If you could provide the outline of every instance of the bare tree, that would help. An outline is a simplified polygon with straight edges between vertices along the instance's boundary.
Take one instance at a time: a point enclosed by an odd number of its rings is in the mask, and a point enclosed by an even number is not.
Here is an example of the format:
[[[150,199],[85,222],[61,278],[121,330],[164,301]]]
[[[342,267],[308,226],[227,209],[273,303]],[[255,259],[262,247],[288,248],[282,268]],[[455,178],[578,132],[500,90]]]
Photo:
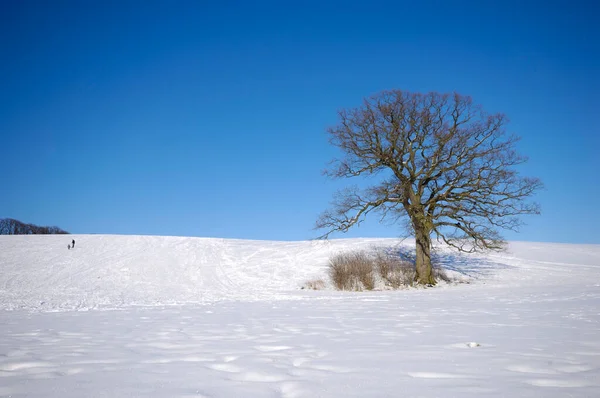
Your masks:
[[[499,233],[499,229],[517,230],[522,223],[518,217],[525,214],[539,214],[539,205],[525,201],[543,185],[539,179],[520,176],[515,167],[527,160],[516,152],[515,147],[518,137],[506,134],[504,128],[508,118],[501,114],[490,115],[466,96],[434,93],[422,94],[394,90],[383,92],[365,100],[360,108],[339,111],[340,123],[328,131],[331,143],[342,151],[344,157],[334,160],[325,174],[334,178],[373,177],[374,184],[364,189],[354,187],[338,192],[332,204],[332,208],[321,215],[317,222],[317,228],[328,230],[321,238],[326,238],[335,231],[344,232],[361,221],[371,212],[379,212],[382,220],[406,221],[416,241],[416,283],[428,285],[436,283],[432,271],[431,260],[432,238],[440,240],[461,251],[471,252],[501,249],[505,243]]]

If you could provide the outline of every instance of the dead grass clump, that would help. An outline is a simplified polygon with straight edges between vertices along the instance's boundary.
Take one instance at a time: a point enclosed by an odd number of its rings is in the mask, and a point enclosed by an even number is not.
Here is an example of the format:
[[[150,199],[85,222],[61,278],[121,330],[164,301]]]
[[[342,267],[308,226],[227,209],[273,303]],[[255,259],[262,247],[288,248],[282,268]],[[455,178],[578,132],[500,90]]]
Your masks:
[[[330,259],[329,268],[329,273],[334,286],[339,290],[356,291],[379,289],[399,289],[414,286],[416,274],[415,266],[412,262],[404,260],[398,256],[382,250],[369,252],[362,251],[341,253]],[[434,266],[432,270],[435,280],[451,284],[452,280],[441,267]]]
[[[329,269],[330,276],[335,287],[340,290],[360,291],[363,290],[373,290],[375,286],[375,280],[373,262],[371,258],[364,252],[350,252],[338,254],[330,260]]]
[[[324,281],[321,279],[316,279],[308,281],[307,281],[302,288],[303,289],[316,290],[321,290],[325,289],[326,285]]]
[[[374,260],[378,271],[386,286],[395,289],[412,285],[415,278],[415,272],[414,265],[407,261],[403,260],[398,257],[382,252],[378,252],[376,255]]]

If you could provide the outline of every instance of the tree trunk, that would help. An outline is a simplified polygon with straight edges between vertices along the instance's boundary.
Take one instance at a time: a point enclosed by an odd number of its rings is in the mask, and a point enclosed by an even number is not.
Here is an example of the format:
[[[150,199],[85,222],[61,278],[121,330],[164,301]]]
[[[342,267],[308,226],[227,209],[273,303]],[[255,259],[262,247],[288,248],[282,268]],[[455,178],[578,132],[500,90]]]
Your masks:
[[[429,232],[423,227],[418,225],[418,223],[414,223],[416,244],[416,274],[415,279],[418,284],[423,285],[435,285],[436,283],[432,272],[431,255],[431,240]]]

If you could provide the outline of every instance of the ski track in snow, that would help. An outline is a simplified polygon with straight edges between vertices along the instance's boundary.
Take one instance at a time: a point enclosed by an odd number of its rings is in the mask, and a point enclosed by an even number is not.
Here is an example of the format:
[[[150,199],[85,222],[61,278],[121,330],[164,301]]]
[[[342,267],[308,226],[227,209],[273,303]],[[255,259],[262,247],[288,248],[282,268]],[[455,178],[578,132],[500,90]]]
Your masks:
[[[441,397],[594,397],[600,395],[600,245],[571,245],[513,242],[509,252],[477,256],[460,256],[440,248],[437,259],[454,275],[471,283],[410,290],[357,293],[299,290],[306,280],[326,277],[328,257],[341,251],[380,246],[402,251],[412,243],[386,239],[359,239],[307,242],[278,242],[143,236],[72,235],[68,236],[0,236],[0,397],[121,397],[142,396],[165,397]],[[77,243],[74,250],[67,251],[66,244],[73,236]]]

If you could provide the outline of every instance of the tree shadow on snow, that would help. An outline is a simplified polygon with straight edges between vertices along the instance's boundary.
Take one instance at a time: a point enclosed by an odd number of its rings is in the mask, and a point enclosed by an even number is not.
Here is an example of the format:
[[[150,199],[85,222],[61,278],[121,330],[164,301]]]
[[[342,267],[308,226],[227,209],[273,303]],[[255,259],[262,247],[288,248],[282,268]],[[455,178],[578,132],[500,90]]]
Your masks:
[[[474,254],[455,252],[446,252],[433,250],[432,255],[432,263],[434,267],[439,267],[449,271],[453,271],[468,277],[475,278],[489,275],[500,269],[505,269],[513,267],[507,264],[495,261],[481,254]],[[400,246],[402,247],[394,247],[386,249],[386,253],[400,258],[403,260],[415,263],[415,250],[408,247]]]

